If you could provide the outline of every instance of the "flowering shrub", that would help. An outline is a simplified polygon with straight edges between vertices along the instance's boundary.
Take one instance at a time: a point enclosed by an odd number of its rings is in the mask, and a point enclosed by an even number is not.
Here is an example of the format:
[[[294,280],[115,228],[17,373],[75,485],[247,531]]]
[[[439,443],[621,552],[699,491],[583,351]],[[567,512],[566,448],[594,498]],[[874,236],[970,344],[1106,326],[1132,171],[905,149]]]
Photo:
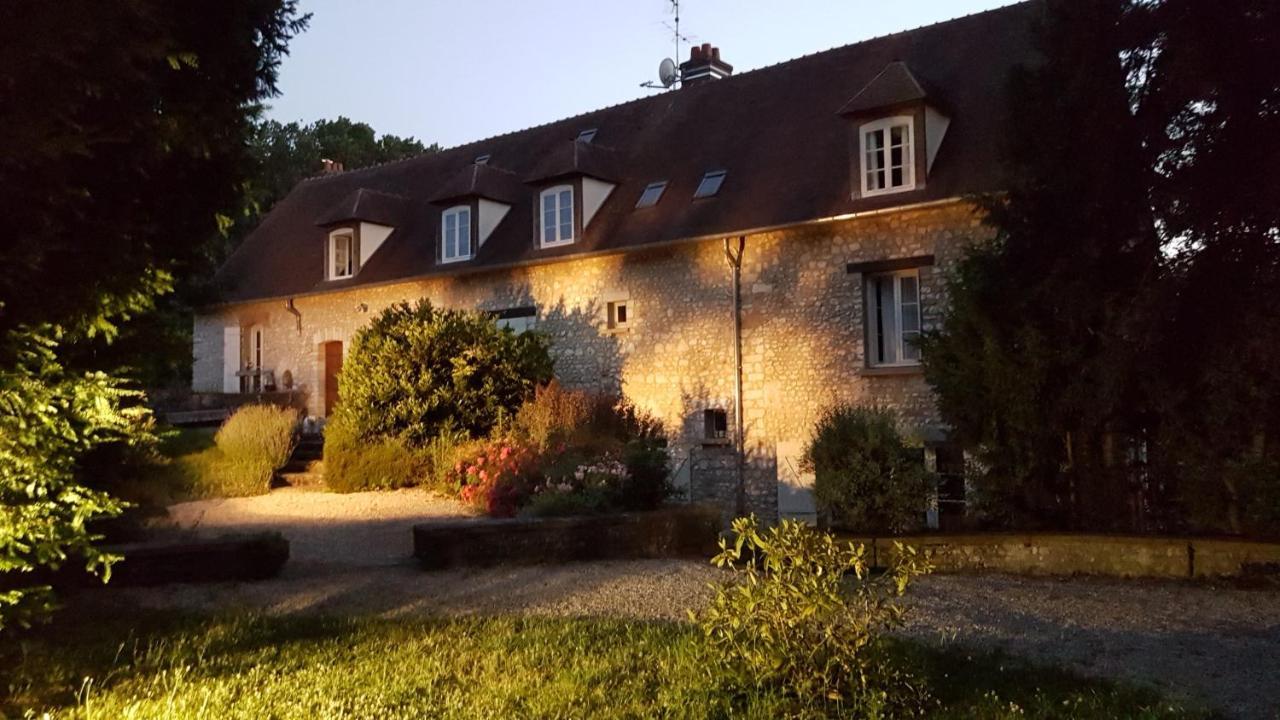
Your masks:
[[[453,480],[460,500],[494,517],[512,517],[525,504],[540,476],[540,457],[531,447],[506,440],[496,440],[480,445],[477,453],[471,457],[458,460],[453,469]]]

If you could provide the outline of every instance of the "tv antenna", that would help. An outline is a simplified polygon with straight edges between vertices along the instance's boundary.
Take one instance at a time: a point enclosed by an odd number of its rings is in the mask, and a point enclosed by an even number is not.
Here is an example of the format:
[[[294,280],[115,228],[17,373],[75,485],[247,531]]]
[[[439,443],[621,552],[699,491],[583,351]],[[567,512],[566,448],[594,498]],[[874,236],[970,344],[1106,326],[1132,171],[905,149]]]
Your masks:
[[[671,58],[665,58],[659,63],[658,76],[658,82],[648,81],[640,84],[641,87],[656,89],[669,89],[679,82],[679,69],[676,61]],[[674,23],[663,22],[664,27],[672,31],[675,51],[674,57],[678,59],[680,55],[680,46],[682,41],[690,44],[690,39],[682,35],[679,30],[680,16],[679,0],[670,0],[671,10],[674,15]]]

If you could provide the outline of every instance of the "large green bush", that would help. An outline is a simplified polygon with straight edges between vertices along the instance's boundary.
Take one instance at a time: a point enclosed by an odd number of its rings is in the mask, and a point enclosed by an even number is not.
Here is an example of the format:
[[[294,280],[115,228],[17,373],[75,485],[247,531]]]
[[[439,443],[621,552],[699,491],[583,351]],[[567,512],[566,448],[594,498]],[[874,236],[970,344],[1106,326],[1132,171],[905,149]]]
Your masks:
[[[478,312],[436,309],[425,299],[412,306],[404,302],[389,307],[357,334],[338,378],[342,400],[334,416],[361,440],[398,438],[411,447],[422,447],[435,437],[459,432],[481,438],[534,394],[535,388],[551,380],[553,367],[545,337],[533,331],[519,334],[497,327],[490,315]]]
[[[711,662],[740,692],[774,688],[790,694],[802,706],[826,716],[822,711],[834,711],[836,715],[874,718],[922,715],[928,695],[918,682],[889,662],[881,642],[885,632],[901,625],[903,609],[897,602],[913,577],[928,569],[911,548],[899,546],[892,566],[885,573],[871,574],[865,546],[837,544],[832,536],[790,519],[763,531],[752,516],[733,521],[734,541],[720,540],[721,551],[711,562],[732,572],[706,610],[695,616],[711,646]]]
[[[899,533],[917,528],[922,522],[932,478],[924,469],[922,461],[911,453],[898,430],[893,414],[886,409],[841,405],[830,409],[822,416],[805,451],[804,465],[815,473],[814,495],[819,509],[833,526],[858,532]]]
[[[287,463],[294,445],[297,414],[295,410],[266,405],[249,405],[236,410],[220,428],[214,438],[217,453],[203,455],[193,461],[194,476],[200,485],[196,490],[200,495],[229,497],[262,494],[268,492],[275,473]]]

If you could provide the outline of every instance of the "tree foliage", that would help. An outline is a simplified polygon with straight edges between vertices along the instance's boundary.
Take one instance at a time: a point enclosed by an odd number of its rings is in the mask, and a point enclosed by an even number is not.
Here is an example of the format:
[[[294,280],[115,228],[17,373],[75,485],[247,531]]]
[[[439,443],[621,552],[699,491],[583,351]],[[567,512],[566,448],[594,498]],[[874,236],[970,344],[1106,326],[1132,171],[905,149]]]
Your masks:
[[[478,438],[488,433],[502,418],[512,416],[526,399],[532,398],[536,387],[552,379],[552,366],[546,338],[537,332],[516,333],[497,327],[492,317],[485,313],[435,309],[426,299],[412,306],[403,302],[389,307],[357,334],[341,370],[339,381],[341,400],[333,421],[347,426],[355,436],[363,439],[396,438],[420,448],[434,438],[459,432]]]
[[[32,584],[31,573],[42,568],[56,568],[75,557],[89,570],[108,578],[110,564],[117,559],[98,550],[92,544],[101,538],[89,529],[91,520],[118,515],[123,506],[104,492],[87,488],[78,482],[80,457],[107,443],[154,444],[150,412],[140,405],[141,393],[124,389],[119,382],[100,372],[78,373],[66,369],[56,360],[56,332],[47,326],[34,331],[12,331],[7,338],[9,355],[16,361],[0,370],[0,574],[6,581],[0,588],[0,631],[15,624],[23,625],[48,607],[52,596],[47,584]]]
[[[1280,316],[1272,309],[1280,281],[1280,199],[1269,175],[1280,156],[1280,73],[1274,69],[1280,14],[1273,3],[1249,0],[1209,4],[1186,0],[1049,1],[1037,34],[1042,61],[1012,77],[1007,155],[1010,193],[990,203],[988,219],[997,231],[996,241],[973,247],[949,279],[950,304],[940,329],[924,337],[925,371],[957,436],[978,453],[980,490],[999,499],[1011,522],[1077,527],[1175,527],[1196,509],[1176,498],[1206,503],[1211,493],[1242,500],[1230,477],[1262,478],[1258,464],[1275,468],[1280,369]]]
[[[0,244],[0,490],[0,572],[7,572],[0,622],[7,625],[48,598],[47,590],[23,585],[34,572],[78,556],[92,571],[103,572],[110,559],[94,549],[93,520],[119,512],[120,504],[83,484],[91,452],[107,443],[149,443],[146,414],[137,408],[140,398],[111,376],[85,368],[102,367],[97,357],[120,333],[122,323],[154,310],[155,300],[207,257],[211,239],[230,222],[225,213],[237,205],[248,166],[246,138],[261,100],[274,93],[277,69],[290,38],[306,26],[293,0],[238,0],[193,6],[153,0],[0,4],[0,157],[0,208],[10,240]]]

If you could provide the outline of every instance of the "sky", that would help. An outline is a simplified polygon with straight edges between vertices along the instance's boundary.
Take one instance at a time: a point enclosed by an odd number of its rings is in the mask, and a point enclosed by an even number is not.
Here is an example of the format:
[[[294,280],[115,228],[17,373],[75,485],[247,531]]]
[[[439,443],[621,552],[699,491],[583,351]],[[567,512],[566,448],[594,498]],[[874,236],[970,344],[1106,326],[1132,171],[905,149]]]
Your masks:
[[[315,0],[300,0],[301,12],[312,13],[309,30],[292,41],[279,76],[280,96],[270,101],[269,117],[285,122],[346,117],[369,124],[378,132],[406,136],[449,147],[575,115],[656,92],[639,86],[656,78],[659,61],[675,54],[670,0]],[[695,44],[709,42],[721,49],[721,58],[740,72],[862,40],[1009,4],[1012,0],[684,0],[680,4],[680,33]],[[688,44],[682,41],[680,61],[688,58]]]

